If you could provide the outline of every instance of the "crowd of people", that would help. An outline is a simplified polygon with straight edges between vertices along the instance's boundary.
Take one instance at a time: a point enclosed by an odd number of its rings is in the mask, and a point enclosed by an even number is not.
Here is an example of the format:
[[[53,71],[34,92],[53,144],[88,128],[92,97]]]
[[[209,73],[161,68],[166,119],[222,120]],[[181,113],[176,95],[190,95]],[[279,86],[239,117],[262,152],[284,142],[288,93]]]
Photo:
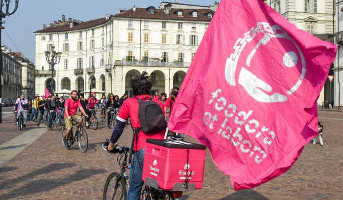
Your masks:
[[[23,119],[23,126],[25,127],[27,121],[33,121],[37,122],[37,127],[43,122],[47,122],[48,126],[51,127],[53,123],[53,118],[58,117],[62,120],[64,120],[65,115],[64,115],[66,99],[62,96],[60,97],[57,95],[41,96],[37,96],[32,99],[28,98],[26,99],[24,93],[15,101],[14,111],[16,114],[16,125],[19,115],[22,115]],[[118,113],[120,108],[128,97],[128,94],[125,93],[122,97],[110,93],[107,97],[104,94],[100,100],[98,100],[93,92],[89,98],[85,98],[85,94],[76,92],[76,97],[79,101],[83,109],[88,117],[86,118],[87,120],[94,114],[96,114],[96,109],[100,109],[101,115],[107,117],[107,124],[110,125],[110,120],[113,116],[111,110],[116,110],[116,114]],[[151,96],[155,100],[157,100],[163,104],[163,108],[166,113],[171,113],[180,88],[174,87],[170,92],[169,98],[165,92],[160,93],[158,92]],[[166,119],[167,121],[167,115],[165,115]]]

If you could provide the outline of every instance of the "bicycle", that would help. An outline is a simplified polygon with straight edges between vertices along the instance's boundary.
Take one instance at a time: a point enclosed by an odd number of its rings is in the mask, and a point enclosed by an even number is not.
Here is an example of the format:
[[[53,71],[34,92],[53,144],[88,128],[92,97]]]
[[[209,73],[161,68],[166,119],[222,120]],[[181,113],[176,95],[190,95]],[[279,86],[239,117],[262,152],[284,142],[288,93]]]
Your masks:
[[[90,118],[87,120],[86,121],[86,127],[88,130],[91,126],[92,128],[92,129],[96,130],[98,127],[98,119],[96,115],[96,111],[95,108],[90,110],[91,114]]]
[[[18,127],[20,131],[22,131],[24,126],[23,123],[23,117],[20,111],[19,113],[16,113],[20,116],[17,116],[17,127]]]
[[[69,150],[74,143],[78,141],[79,149],[82,153],[85,153],[87,151],[88,147],[88,136],[86,131],[84,127],[83,126],[83,122],[85,118],[86,117],[83,117],[77,122],[72,121],[72,125],[73,125],[69,135],[69,137],[67,140],[67,145],[65,145],[64,140],[66,132],[66,128],[64,125],[62,128],[62,142],[63,146]],[[75,125],[77,128],[75,132],[75,134],[73,130]]]
[[[115,147],[113,151],[109,151],[107,148],[110,140],[105,140],[107,141],[102,143],[102,149],[107,152],[115,154],[119,154],[117,158],[117,162],[120,167],[120,173],[112,172],[107,178],[104,187],[103,196],[103,200],[113,199],[126,200],[127,195],[127,191],[129,184],[129,177],[126,171],[129,169],[127,160],[132,150],[128,147],[122,146],[124,147]],[[145,184],[142,190],[140,199],[145,200],[173,200],[182,196],[182,191],[168,191],[160,189],[156,189],[148,186]]]
[[[108,117],[110,117],[111,115],[110,122],[108,125],[108,128],[111,129],[115,126],[116,122],[116,118],[119,111],[119,109],[117,108],[113,109],[115,108],[110,108],[109,112],[108,113]]]

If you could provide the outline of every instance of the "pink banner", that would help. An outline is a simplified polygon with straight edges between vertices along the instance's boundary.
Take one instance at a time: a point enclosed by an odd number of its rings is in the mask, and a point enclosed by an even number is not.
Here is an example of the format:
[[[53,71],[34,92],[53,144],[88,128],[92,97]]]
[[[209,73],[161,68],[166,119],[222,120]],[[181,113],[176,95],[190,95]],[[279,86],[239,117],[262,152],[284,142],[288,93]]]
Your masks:
[[[316,101],[327,78],[329,69],[336,55],[337,48],[331,43],[325,42],[298,28],[260,0],[222,0],[218,9],[200,45],[180,90],[173,113],[168,124],[169,130],[190,135],[209,148],[214,162],[225,174],[229,175],[232,183],[236,190],[252,188],[286,172],[298,158],[304,146],[316,135],[318,130],[317,126],[318,118]]]

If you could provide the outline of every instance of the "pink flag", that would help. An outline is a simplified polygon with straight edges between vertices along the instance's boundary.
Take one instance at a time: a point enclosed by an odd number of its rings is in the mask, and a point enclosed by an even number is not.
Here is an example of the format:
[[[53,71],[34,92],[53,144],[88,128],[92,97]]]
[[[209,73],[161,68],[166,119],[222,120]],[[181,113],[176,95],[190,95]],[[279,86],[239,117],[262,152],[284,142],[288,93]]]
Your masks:
[[[328,75],[329,68],[335,57],[337,48],[333,44],[325,42],[298,28],[260,0],[222,0],[218,9],[204,37],[183,83],[172,115],[168,125],[170,130],[192,136],[209,148],[214,162],[225,174],[229,175],[232,183],[236,190],[255,187],[276,177],[287,171],[298,158],[303,148],[317,133],[318,116],[317,112],[316,101]]]
[[[48,89],[46,88],[45,92],[45,96],[48,97],[51,95]]]

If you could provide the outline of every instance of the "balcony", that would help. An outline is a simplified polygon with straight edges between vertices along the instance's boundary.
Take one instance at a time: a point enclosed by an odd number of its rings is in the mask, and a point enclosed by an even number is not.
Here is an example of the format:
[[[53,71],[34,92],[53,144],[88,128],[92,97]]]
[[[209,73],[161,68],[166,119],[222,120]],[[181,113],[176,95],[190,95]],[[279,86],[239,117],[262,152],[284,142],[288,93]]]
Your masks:
[[[336,43],[343,44],[343,31],[339,32],[338,31],[335,35],[335,37]]]
[[[111,64],[106,64],[105,67],[105,71],[107,72],[111,72],[112,66]]]
[[[189,67],[191,63],[189,62],[176,62],[178,61],[173,62],[169,62],[153,61],[134,61],[120,60],[116,60],[115,63],[116,66],[134,66],[151,67]]]
[[[88,74],[94,74],[95,72],[95,68],[87,68],[86,71]]]
[[[74,69],[74,74],[78,76],[79,75],[83,75],[84,71],[83,69]]]
[[[50,70],[36,70],[36,76],[51,76],[52,75],[52,71]],[[54,76],[56,76],[56,70],[54,70]]]

